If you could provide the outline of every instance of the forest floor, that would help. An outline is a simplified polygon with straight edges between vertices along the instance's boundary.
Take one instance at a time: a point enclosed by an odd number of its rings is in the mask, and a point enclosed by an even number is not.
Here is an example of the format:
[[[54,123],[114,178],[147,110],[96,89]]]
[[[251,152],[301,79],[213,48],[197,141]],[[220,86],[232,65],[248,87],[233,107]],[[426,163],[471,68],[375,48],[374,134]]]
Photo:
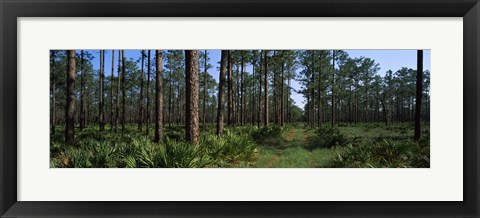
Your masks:
[[[255,162],[254,166],[258,168],[312,168],[325,167],[331,160],[333,156],[332,154],[333,150],[328,148],[313,148],[312,143],[314,132],[303,128],[292,128],[282,133],[282,137],[267,141],[260,146],[259,158]]]
[[[165,139],[161,144],[153,143],[153,127],[147,137],[144,131],[139,131],[137,125],[127,125],[124,131],[110,131],[110,126],[103,132],[99,131],[98,126],[91,125],[82,130],[76,128],[75,135],[75,144],[67,146],[64,142],[64,129],[60,125],[51,136],[50,151],[50,166],[54,168],[60,167],[89,168],[199,168],[205,167],[212,168],[342,168],[399,167],[429,167],[429,158],[430,154],[429,145],[429,124],[425,123],[422,127],[422,139],[418,142],[413,141],[413,125],[409,123],[398,123],[387,125],[380,123],[338,124],[335,128],[325,124],[320,128],[310,129],[303,123],[295,123],[281,127],[273,125],[259,128],[255,126],[231,127],[226,128],[223,137],[215,137],[215,126],[209,125],[201,131],[201,139],[198,144],[193,145],[184,141],[185,132],[183,126],[175,125],[165,128]]]

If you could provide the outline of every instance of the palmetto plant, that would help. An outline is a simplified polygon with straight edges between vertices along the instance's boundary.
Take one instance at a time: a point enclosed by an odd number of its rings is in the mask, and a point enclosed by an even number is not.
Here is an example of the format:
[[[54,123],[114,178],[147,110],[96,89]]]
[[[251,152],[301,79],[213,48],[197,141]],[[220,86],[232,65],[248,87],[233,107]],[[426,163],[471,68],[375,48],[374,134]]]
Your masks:
[[[355,146],[349,145],[346,147],[338,149],[335,155],[332,163],[333,167],[359,168],[357,167],[366,168],[382,167],[391,168],[422,167],[428,167],[430,162],[429,157],[429,147],[423,147],[418,145],[418,143],[411,141],[405,141],[399,142],[387,140],[367,142]]]

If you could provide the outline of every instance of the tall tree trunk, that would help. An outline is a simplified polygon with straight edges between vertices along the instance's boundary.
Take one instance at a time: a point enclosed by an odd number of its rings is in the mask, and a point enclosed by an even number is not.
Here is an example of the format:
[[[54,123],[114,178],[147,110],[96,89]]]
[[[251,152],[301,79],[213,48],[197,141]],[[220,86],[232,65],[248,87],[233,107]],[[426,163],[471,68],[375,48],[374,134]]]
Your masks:
[[[115,131],[117,130],[120,116],[120,97],[121,79],[121,61],[122,57],[120,49],[118,52],[118,56],[117,75],[117,87],[116,106],[116,110],[115,127]]]
[[[318,99],[318,106],[317,119],[318,127],[321,127],[322,123],[322,113],[323,109],[322,98],[323,91],[322,82],[322,63],[321,54],[319,59],[318,78]]]
[[[385,99],[385,95],[380,101],[381,104],[383,109],[383,115],[384,121],[386,126],[388,126],[388,108],[386,106]]]
[[[421,136],[421,107],[423,84],[423,50],[418,50],[417,53],[417,72],[416,93],[416,103],[415,124],[415,131],[414,138],[415,140],[419,140]]]
[[[182,116],[180,112],[182,111],[182,107],[181,102],[183,101],[182,96],[182,94],[180,92],[180,83],[179,85],[180,75],[179,77],[180,72],[178,72],[177,76],[177,80],[176,87],[178,95],[177,102],[177,104],[176,104],[178,108],[177,117],[176,119],[178,124],[180,124],[182,120]]]
[[[316,88],[311,88],[311,114],[310,119],[311,117],[311,128],[315,128],[315,123],[316,125],[315,119],[316,115],[315,110],[315,89]],[[311,52],[311,83],[313,87],[315,87],[315,57],[314,59],[315,52],[313,49]]]
[[[65,143],[70,145],[74,145],[74,125],[75,103],[75,76],[76,78],[75,59],[76,57],[75,50],[67,50],[67,84],[66,89],[67,93],[66,106],[66,113],[65,111],[66,119],[65,117],[66,122],[65,133]]]
[[[203,93],[203,108],[202,113],[203,111],[202,117],[203,123],[203,127],[206,128],[205,126],[206,124],[206,108],[207,90],[207,67],[208,63],[207,61],[208,57],[207,50],[205,50],[205,57],[204,70]]]
[[[82,130],[85,126],[85,106],[84,102],[85,82],[84,62],[84,52],[85,51],[81,50],[81,65],[80,63],[81,72],[80,99],[80,119],[79,117],[80,125],[80,130]]]
[[[114,121],[113,109],[114,105],[113,97],[114,93],[114,74],[114,50],[112,50],[112,60],[111,71],[110,84],[111,82],[110,91],[110,130],[113,131]]]
[[[173,68],[171,62],[171,58],[168,58],[169,64],[171,67],[169,74],[169,97],[168,108],[169,106],[168,113],[168,123],[169,127],[171,127],[172,119],[172,101],[173,95],[172,97],[173,89]]]
[[[284,124],[284,117],[285,113],[284,108],[284,91],[285,93],[284,86],[284,57],[284,51],[282,51],[282,60],[281,65],[282,63],[281,70],[281,104],[280,113],[281,111],[280,120],[280,125],[283,126]]]
[[[349,84],[349,93],[348,106],[349,110],[348,115],[349,124],[351,125],[353,121],[353,116],[352,95],[353,89],[352,91],[352,86],[353,85]]]
[[[268,126],[269,122],[269,113],[268,108],[269,104],[268,95],[268,50],[266,50],[264,54],[265,55],[264,59],[265,63],[265,67],[264,84],[265,95],[264,100],[264,125],[267,126]]]
[[[154,141],[155,143],[159,143],[163,138],[163,87],[162,66],[162,50],[156,50],[156,88],[155,97],[156,95],[155,102],[155,128]]]
[[[85,116],[84,123],[85,121],[85,126],[88,126],[89,124],[89,120],[90,122],[89,118],[91,117],[90,114],[90,107],[91,105],[89,101],[90,99],[88,94],[85,98],[86,106],[85,105],[86,109],[84,110],[85,112]]]
[[[122,50],[122,117],[121,121],[122,127],[122,134],[125,130],[125,118],[126,106],[125,108],[126,99],[125,76],[126,73],[125,58],[124,50]]]
[[[151,56],[151,52],[152,51],[148,50],[147,61],[147,85],[146,90],[147,88],[146,96],[147,100],[146,115],[146,135],[149,136],[150,124],[150,70],[151,66],[150,64]]]
[[[228,115],[227,121],[227,125],[230,126],[232,125],[233,119],[233,86],[232,63],[232,52],[230,49],[228,52],[228,76],[227,74],[228,90],[227,109],[227,117]]]
[[[135,112],[135,108],[133,106],[134,98],[133,89],[129,89],[130,93],[129,105],[128,110],[129,111],[128,116],[129,114],[127,121],[128,119],[128,123],[133,123],[135,122],[135,118],[134,116]]]
[[[185,117],[186,139],[187,141],[197,143],[199,140],[199,124],[198,109],[199,75],[198,50],[185,50],[186,84],[186,112]]]
[[[273,57],[272,55],[273,64],[272,62],[273,68],[272,88],[273,94],[272,92],[273,102],[273,120],[274,124],[278,124],[277,101],[277,67],[276,59],[277,61],[276,52],[274,49],[273,53]]]
[[[240,74],[241,78],[240,89],[240,100],[241,104],[240,109],[240,123],[242,127],[245,123],[245,106],[244,85],[244,52],[246,51],[241,51],[241,69]]]
[[[358,80],[356,80],[355,83],[356,83],[355,88],[355,120],[354,122],[356,126],[358,122],[358,94],[357,92],[359,84],[358,86]]]
[[[55,51],[51,50],[50,55],[50,68],[52,76],[52,106],[51,125],[51,134],[53,135],[55,134],[56,116],[56,86],[55,67],[55,60],[56,56],[55,55]]]
[[[140,94],[139,103],[140,109],[139,107],[138,124],[138,130],[142,132],[142,128],[144,119],[144,97],[143,93],[144,83],[144,60],[145,54],[143,49],[141,52],[141,64],[140,89]]]
[[[252,71],[252,84],[253,92],[251,106],[251,125],[254,125],[256,119],[255,115],[256,101],[256,90],[255,81],[254,83],[256,76],[255,68],[256,60],[256,51],[253,51],[252,66],[253,70]]]
[[[369,98],[368,93],[369,91],[368,82],[366,82],[365,85],[366,92],[365,93],[366,102],[365,105],[365,122],[369,122]]]
[[[291,123],[290,101],[290,97],[291,87],[290,89],[291,84],[290,69],[290,65],[287,65],[287,72],[288,70],[287,77],[287,89],[286,106],[286,117],[287,123]]]
[[[239,67],[237,62],[236,67],[236,72],[235,76],[236,82],[234,86],[234,89],[235,91],[233,95],[233,103],[234,101],[233,113],[234,119],[233,124],[234,128],[239,121],[240,103],[240,83],[239,78],[240,80],[239,73]]]
[[[332,101],[331,119],[331,125],[334,126],[335,124],[335,94],[334,90],[335,84],[335,50],[333,50],[333,57],[332,62],[333,60],[332,69],[333,67],[332,74],[332,88],[331,86],[332,92],[332,97],[331,95]]]
[[[258,109],[257,113],[258,117],[257,121],[257,125],[259,128],[262,123],[262,86],[263,86],[262,79],[262,71],[263,55],[264,51],[261,51],[260,56],[259,71],[258,76],[259,74],[259,87],[258,104]]]
[[[105,53],[104,49],[103,51],[102,49],[100,52],[100,88],[99,107],[99,128],[101,132],[102,130],[103,132],[105,123],[104,118],[104,65],[105,57],[104,59]]]
[[[227,69],[226,64],[227,66],[227,61],[228,51],[222,49],[221,54],[220,72],[219,79],[218,102],[217,119],[217,123],[216,134],[220,137],[223,133],[223,129],[224,125],[223,120],[224,122],[224,95],[225,77]]]

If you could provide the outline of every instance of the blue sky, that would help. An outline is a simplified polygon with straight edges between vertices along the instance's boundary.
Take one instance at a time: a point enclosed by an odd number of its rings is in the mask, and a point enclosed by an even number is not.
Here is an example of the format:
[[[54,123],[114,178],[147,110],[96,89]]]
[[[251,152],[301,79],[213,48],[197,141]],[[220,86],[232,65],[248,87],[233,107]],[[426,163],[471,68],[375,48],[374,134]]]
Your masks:
[[[376,60],[374,61],[380,65],[379,75],[384,76],[385,72],[389,70],[396,71],[403,67],[416,69],[417,54],[417,50],[343,50],[348,53],[350,57],[366,57]],[[220,59],[220,50],[209,50],[210,64],[214,67],[209,70],[209,72],[218,82],[219,80],[218,63]],[[292,93],[292,97],[297,105],[302,109],[306,101],[305,100],[302,95],[296,93]],[[140,59],[140,50],[126,50],[125,55],[127,59],[131,58],[135,60]],[[424,70],[430,70],[430,62],[431,50],[424,50]],[[108,75],[111,68],[111,50],[107,50],[105,58],[105,68]],[[94,56],[93,65],[95,69],[99,68],[99,50],[88,50]],[[300,84],[296,81],[292,81],[292,87],[297,90],[300,88]],[[117,55],[118,51],[115,52],[115,67],[116,67],[118,59]],[[252,73],[252,67],[247,65],[246,71]],[[152,57],[154,56],[155,52],[151,52]]]

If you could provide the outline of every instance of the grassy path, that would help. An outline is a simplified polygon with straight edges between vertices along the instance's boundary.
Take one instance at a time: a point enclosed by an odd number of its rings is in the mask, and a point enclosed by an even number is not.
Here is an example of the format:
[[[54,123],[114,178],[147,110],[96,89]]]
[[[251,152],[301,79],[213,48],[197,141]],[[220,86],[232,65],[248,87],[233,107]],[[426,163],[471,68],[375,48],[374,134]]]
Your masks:
[[[283,133],[281,138],[268,141],[262,146],[259,154],[259,158],[256,162],[255,166],[261,168],[312,168],[325,167],[331,159],[331,153],[330,149],[324,149],[320,148],[312,149],[311,144],[311,140],[313,136],[313,133],[301,128],[293,128]]]

